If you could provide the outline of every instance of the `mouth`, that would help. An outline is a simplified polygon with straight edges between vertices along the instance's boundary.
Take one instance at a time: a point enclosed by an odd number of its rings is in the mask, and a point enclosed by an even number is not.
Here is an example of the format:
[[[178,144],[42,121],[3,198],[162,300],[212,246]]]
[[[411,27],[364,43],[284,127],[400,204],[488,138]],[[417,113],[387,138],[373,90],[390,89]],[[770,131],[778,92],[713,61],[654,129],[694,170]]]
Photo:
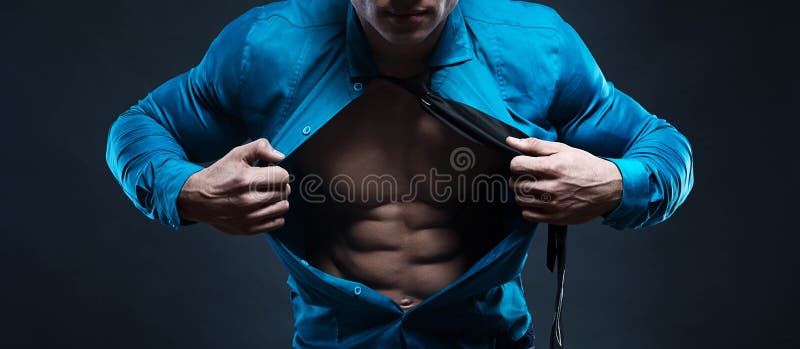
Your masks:
[[[387,9],[384,14],[389,20],[395,24],[400,25],[406,26],[411,25],[418,25],[426,18],[424,17],[428,15],[429,11],[424,9],[398,10],[394,9]]]
[[[406,16],[419,15],[423,15],[429,11],[426,9],[411,9],[401,10],[389,8],[386,11],[388,14],[398,16]]]

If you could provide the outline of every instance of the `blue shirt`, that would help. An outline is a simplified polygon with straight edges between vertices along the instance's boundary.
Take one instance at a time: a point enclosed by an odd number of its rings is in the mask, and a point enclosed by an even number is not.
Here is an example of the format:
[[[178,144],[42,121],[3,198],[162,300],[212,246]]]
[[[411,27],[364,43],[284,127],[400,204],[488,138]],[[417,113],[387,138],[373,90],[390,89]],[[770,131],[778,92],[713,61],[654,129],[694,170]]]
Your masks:
[[[124,113],[109,128],[106,161],[129,199],[147,216],[175,229],[194,222],[183,220],[176,211],[176,199],[186,179],[204,167],[198,164],[217,159],[234,147],[252,139],[266,138],[290,159],[292,152],[363,92],[376,70],[361,26],[349,0],[281,1],[252,9],[225,27],[196,67],[164,83]],[[565,143],[614,162],[622,173],[623,187],[621,204],[603,217],[603,223],[618,229],[647,227],[667,219],[685,199],[694,183],[690,142],[666,121],[650,113],[606,79],[577,33],[550,8],[521,1],[461,0],[448,18],[440,40],[429,63],[434,70],[431,87],[441,95],[476,108],[534,137]],[[289,273],[288,283],[295,319],[294,347],[339,347],[488,348],[501,338],[518,339],[531,324],[520,276],[536,224],[527,224],[517,215],[509,216],[500,229],[506,237],[462,276],[405,313],[387,297],[364,284],[328,275],[302,259],[302,209],[293,204],[284,228],[265,234]]]

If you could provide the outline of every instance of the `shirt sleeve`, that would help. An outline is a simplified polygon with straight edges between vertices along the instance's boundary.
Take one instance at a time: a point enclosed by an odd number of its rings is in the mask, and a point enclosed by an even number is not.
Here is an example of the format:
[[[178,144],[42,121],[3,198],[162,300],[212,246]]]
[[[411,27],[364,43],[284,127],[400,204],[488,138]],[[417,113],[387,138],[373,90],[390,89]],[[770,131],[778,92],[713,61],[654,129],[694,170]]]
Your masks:
[[[619,90],[605,78],[585,44],[573,28],[562,20],[559,29],[560,43],[558,53],[559,77],[556,96],[548,116],[551,122],[558,130],[560,139],[571,146],[583,149],[612,162],[619,168],[623,180],[622,200],[615,209],[603,215],[603,223],[617,229],[639,229],[659,223],[670,217],[685,200],[693,185],[693,157],[690,144],[686,137],[667,121],[648,112],[632,98]]]
[[[239,90],[244,73],[244,56],[247,37],[256,16],[252,9],[226,26],[213,41],[198,65],[160,85],[136,104],[118,116],[109,129],[106,148],[106,163],[127,196],[140,211],[148,217],[177,230],[180,226],[195,223],[181,218],[176,207],[176,201],[185,181],[193,174],[203,169],[198,163],[217,159],[246,140],[246,132],[237,111]]]

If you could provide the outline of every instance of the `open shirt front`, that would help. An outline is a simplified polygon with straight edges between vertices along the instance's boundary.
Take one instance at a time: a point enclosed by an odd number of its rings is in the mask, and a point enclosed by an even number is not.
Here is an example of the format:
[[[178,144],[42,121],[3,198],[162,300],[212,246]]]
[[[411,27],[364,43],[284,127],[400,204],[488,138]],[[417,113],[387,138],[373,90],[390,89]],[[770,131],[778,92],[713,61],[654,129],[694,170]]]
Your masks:
[[[292,152],[362,93],[377,73],[362,29],[349,0],[278,1],[249,11],[225,27],[196,67],[164,83],[120,116],[109,129],[106,158],[109,167],[134,205],[150,218],[176,229],[194,222],[181,219],[174,204],[186,179],[203,168],[199,163],[213,161],[249,139],[267,138],[276,149],[286,154],[289,167]],[[623,177],[622,202],[604,217],[603,223],[618,229],[647,227],[667,219],[684,200],[693,182],[691,149],[687,140],[666,121],[651,114],[605,79],[580,37],[549,7],[519,1],[461,0],[452,12],[429,64],[433,72],[431,88],[439,94],[479,110],[532,137],[562,142],[615,162]],[[364,284],[328,275],[302,260],[302,210],[293,204],[284,227],[265,235],[290,274],[288,282],[295,318],[294,348],[343,347],[484,348],[522,337],[531,322],[520,276],[536,225],[522,220],[517,207],[510,202],[501,232],[506,237],[461,277],[405,313],[393,301]]]

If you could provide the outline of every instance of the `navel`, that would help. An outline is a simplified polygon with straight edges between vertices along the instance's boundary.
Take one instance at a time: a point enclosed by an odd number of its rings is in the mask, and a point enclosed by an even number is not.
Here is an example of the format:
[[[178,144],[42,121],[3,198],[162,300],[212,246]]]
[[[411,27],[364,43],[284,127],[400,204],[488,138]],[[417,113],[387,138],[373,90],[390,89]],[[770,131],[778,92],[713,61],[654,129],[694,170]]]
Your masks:
[[[415,305],[415,301],[413,298],[409,297],[405,297],[401,298],[399,302],[400,307],[405,311],[409,309]]]

